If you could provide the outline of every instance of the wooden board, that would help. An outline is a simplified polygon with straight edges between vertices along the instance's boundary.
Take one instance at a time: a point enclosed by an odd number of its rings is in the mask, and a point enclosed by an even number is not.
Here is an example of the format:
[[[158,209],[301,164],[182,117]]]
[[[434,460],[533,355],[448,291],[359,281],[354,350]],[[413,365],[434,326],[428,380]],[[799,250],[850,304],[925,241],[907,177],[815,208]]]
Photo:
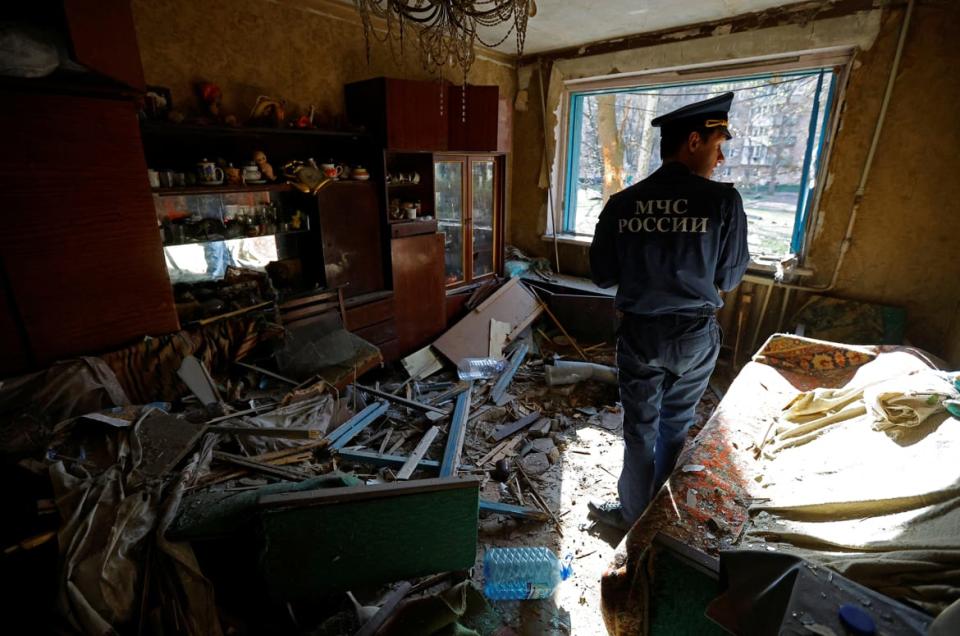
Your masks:
[[[455,364],[467,357],[487,358],[489,347],[489,321],[493,319],[510,324],[513,337],[524,327],[532,322],[542,310],[538,299],[516,279],[512,279],[445,333],[434,343],[434,347]]]
[[[489,345],[488,354],[490,358],[503,359],[503,350],[508,342],[508,338],[512,330],[511,324],[494,319],[490,319],[490,326]]]
[[[343,590],[441,572],[469,568],[475,564],[479,505],[479,479],[454,479],[427,479],[378,485],[328,489],[263,497],[260,501],[260,522],[266,544],[260,567],[271,593],[290,601],[314,599],[319,592],[335,589]]]
[[[401,352],[412,352],[430,343],[446,326],[445,301],[444,246],[443,235],[434,233],[395,239],[391,240],[395,317],[397,331]]]

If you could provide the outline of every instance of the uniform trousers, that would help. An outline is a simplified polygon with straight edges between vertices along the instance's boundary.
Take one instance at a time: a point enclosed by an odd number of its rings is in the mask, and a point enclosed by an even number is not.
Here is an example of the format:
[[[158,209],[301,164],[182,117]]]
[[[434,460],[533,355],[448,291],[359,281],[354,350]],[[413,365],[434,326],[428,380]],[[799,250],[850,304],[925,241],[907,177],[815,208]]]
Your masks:
[[[632,523],[640,516],[672,471],[695,416],[695,409],[707,386],[718,356],[721,338],[720,329],[713,311],[691,315],[672,314],[651,316],[624,314],[618,331],[617,352],[620,395],[624,410],[624,446],[623,467],[617,486],[625,520]]]

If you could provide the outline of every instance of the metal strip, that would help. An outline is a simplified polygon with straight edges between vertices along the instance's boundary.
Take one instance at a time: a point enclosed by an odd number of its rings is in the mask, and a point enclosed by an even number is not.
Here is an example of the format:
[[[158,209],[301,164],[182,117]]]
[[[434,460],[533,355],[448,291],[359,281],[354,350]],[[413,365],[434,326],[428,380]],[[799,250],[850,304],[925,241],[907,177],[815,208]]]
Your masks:
[[[530,346],[525,343],[521,343],[511,357],[510,365],[501,375],[497,380],[490,394],[491,399],[496,403],[501,399],[528,352]]]
[[[567,161],[563,204],[562,223],[561,233],[575,233],[578,181],[582,125],[583,103],[584,96],[580,94],[570,94],[570,124],[568,128]],[[555,234],[558,228],[553,228]]]
[[[488,501],[481,499],[479,505],[480,511],[497,514],[502,514],[508,516],[522,519],[544,521],[549,519],[548,515],[540,510],[518,506],[514,505]]]
[[[390,455],[386,454],[382,455],[371,451],[340,449],[337,454],[342,458],[346,460],[368,464],[378,467],[402,467],[409,457],[398,455]],[[441,463],[436,460],[422,459],[417,463],[417,468],[422,469],[426,468],[435,469],[439,469]]]
[[[467,417],[470,409],[472,390],[472,382],[470,382],[470,388],[459,395],[457,399],[456,404],[449,428],[449,433],[439,474],[441,478],[453,476],[459,467],[463,443],[465,436]]]
[[[803,234],[805,211],[810,199],[808,191],[809,174],[815,140],[816,129],[820,111],[820,101],[823,85],[824,70],[820,70],[818,77],[808,128],[807,142],[803,160],[799,193],[791,243],[791,250],[794,254],[798,253]]]
[[[338,450],[344,446],[352,439],[375,420],[386,412],[388,408],[388,402],[378,402],[369,406],[339,427],[327,437],[331,442],[330,448],[333,450]]]

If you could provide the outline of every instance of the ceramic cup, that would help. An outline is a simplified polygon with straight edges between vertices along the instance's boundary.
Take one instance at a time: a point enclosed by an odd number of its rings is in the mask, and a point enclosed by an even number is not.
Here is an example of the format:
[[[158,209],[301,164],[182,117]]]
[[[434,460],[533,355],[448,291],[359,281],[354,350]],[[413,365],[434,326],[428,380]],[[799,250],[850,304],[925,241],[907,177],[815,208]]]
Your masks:
[[[147,171],[150,187],[155,189],[160,187],[160,179],[158,171],[152,169],[148,169]]]
[[[208,184],[215,184],[222,183],[224,178],[224,173],[222,169],[217,166],[214,162],[205,160],[197,163],[197,170],[200,182]]]
[[[340,177],[343,173],[343,167],[341,166],[330,163],[324,163],[320,164],[320,168],[323,172],[324,176],[333,179]]]

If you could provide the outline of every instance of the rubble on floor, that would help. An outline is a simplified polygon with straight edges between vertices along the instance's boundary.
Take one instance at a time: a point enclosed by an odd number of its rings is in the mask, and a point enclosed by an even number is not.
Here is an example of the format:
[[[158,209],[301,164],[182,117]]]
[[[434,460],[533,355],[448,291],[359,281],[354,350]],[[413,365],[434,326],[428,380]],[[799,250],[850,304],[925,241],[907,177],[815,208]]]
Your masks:
[[[258,365],[236,364],[214,381],[201,357],[175,369],[195,394],[172,399],[170,388],[161,393],[169,401],[133,407],[125,400],[100,400],[56,425],[41,462],[27,457],[19,465],[38,474],[49,472],[55,504],[63,520],[57,534],[61,563],[56,608],[72,629],[92,633],[119,627],[125,631],[218,634],[268,630],[318,634],[431,633],[457,625],[462,634],[572,633],[571,605],[599,608],[599,573],[618,540],[586,521],[586,496],[613,494],[620,462],[622,413],[615,383],[591,381],[580,364],[576,383],[549,385],[547,375],[555,360],[586,357],[603,375],[614,362],[614,346],[604,343],[581,346],[544,317],[521,333],[505,353],[510,363],[498,377],[462,382],[452,369],[413,379],[399,366],[370,374],[340,391],[321,380],[295,386],[281,374]],[[504,602],[491,606],[478,591],[483,573],[475,565],[489,546],[540,545],[572,553],[582,575],[565,584],[564,599],[532,605]],[[587,618],[600,631],[599,609],[592,609]],[[148,388],[138,381],[138,397]]]

